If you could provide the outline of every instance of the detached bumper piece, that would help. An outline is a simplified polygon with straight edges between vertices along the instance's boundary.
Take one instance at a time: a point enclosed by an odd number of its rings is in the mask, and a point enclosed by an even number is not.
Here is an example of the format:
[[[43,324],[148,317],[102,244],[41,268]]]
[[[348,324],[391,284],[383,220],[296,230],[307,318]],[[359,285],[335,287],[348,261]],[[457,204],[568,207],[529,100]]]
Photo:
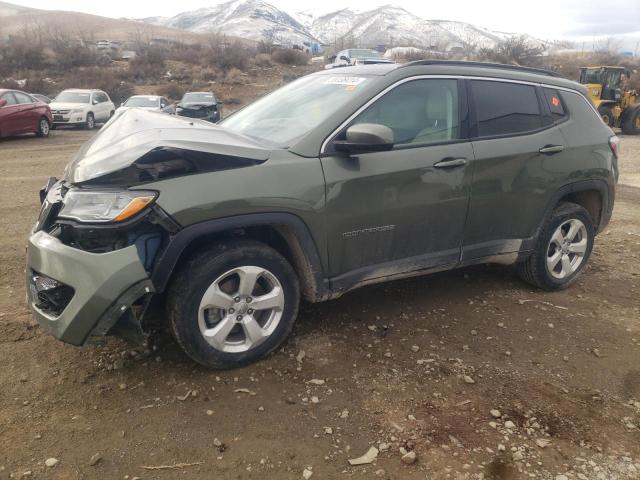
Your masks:
[[[146,303],[145,299],[155,291],[142,263],[135,245],[105,253],[91,253],[65,245],[57,238],[43,231],[38,231],[30,237],[27,250],[27,299],[37,321],[49,333],[61,340],[74,345],[83,345],[92,333],[101,334],[109,332],[123,316],[133,315],[136,319]]]

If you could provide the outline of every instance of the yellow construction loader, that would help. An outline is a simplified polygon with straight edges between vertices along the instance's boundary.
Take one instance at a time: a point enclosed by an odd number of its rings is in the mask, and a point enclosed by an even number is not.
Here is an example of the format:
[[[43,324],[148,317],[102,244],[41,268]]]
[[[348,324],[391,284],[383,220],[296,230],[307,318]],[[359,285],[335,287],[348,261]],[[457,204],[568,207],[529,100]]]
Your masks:
[[[640,93],[628,87],[631,72],[623,67],[607,66],[581,67],[580,81],[588,90],[593,103],[605,123],[612,127],[621,127],[624,134],[640,134]]]

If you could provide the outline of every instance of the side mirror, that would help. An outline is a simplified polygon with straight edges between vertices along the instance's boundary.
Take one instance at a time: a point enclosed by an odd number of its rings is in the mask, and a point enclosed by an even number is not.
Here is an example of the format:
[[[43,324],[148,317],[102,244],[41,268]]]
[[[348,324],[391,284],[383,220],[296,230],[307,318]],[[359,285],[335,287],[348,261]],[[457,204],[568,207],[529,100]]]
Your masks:
[[[386,151],[391,150],[394,145],[394,133],[389,127],[378,124],[370,124],[364,123],[350,126],[346,132],[346,140],[333,142],[334,148],[338,151],[350,153],[360,153]]]
[[[343,61],[350,62],[350,59],[346,56],[342,55],[344,56],[340,56],[340,60]]]
[[[97,105],[99,103],[98,101],[94,99],[92,102],[93,105]]]
[[[8,103],[6,99],[0,99],[0,108],[1,108],[7,105],[7,103]]]

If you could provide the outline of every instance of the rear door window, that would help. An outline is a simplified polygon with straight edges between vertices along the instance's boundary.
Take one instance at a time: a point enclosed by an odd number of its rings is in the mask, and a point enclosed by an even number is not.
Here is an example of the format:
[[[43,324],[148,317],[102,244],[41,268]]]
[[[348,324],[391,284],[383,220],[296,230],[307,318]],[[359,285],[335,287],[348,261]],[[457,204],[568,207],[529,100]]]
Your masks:
[[[23,93],[19,92],[14,92],[16,99],[19,104],[26,104],[33,103],[33,101],[31,97]]]
[[[472,80],[471,85],[476,114],[476,129],[474,136],[481,137],[487,137],[525,133],[539,129],[543,126],[543,122],[537,94],[534,86],[521,84],[495,81]]]

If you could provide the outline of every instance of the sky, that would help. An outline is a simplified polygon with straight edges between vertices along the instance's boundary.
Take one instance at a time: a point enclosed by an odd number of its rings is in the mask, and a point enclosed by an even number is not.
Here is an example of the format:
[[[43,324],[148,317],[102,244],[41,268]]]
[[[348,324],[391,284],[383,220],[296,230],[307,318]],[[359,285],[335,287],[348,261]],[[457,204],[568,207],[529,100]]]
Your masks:
[[[530,34],[545,40],[568,39],[577,42],[591,42],[596,37],[618,36],[623,42],[626,49],[640,49],[640,0],[538,0],[525,3],[520,0],[460,0],[454,1],[394,0],[322,0],[320,8],[309,8],[309,3],[296,0],[265,0],[289,13],[307,10],[322,14],[347,7],[358,10],[366,10],[387,4],[396,5],[426,19],[438,19],[464,21],[479,26],[500,31]],[[78,11],[117,18],[121,17],[136,18],[155,16],[172,16],[179,13],[217,4],[223,2],[212,0],[182,0],[178,2],[150,0],[9,0],[10,3],[37,8]]]

